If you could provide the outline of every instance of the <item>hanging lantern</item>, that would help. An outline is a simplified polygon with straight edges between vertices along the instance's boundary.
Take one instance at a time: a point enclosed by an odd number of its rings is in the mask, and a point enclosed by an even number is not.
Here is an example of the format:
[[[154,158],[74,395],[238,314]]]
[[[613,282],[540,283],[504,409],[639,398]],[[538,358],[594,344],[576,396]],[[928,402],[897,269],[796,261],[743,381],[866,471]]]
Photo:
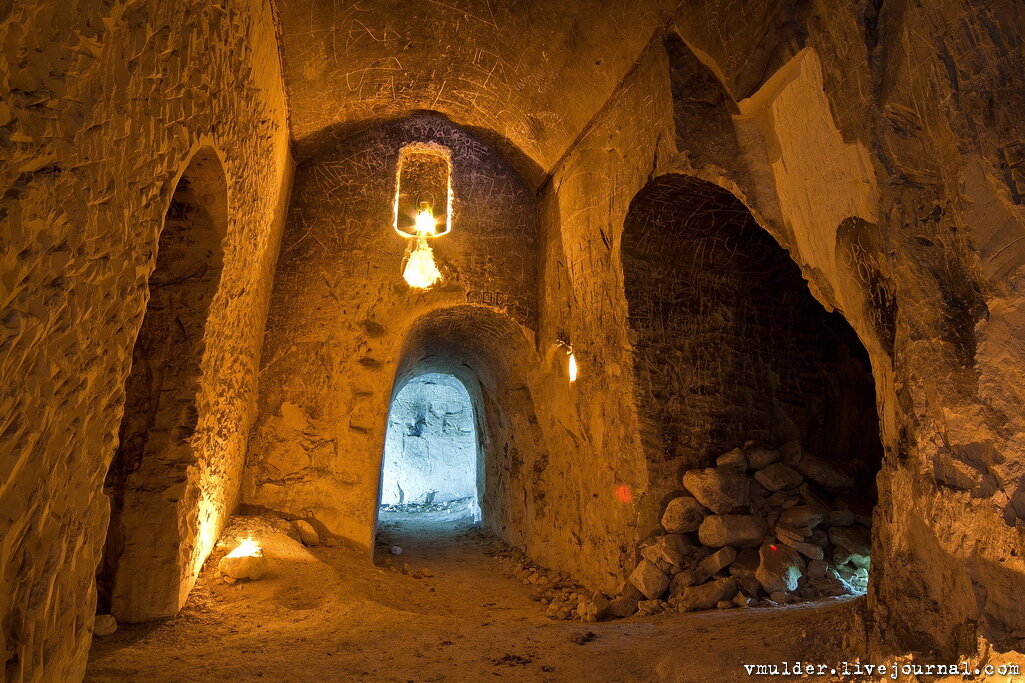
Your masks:
[[[451,231],[453,197],[451,183],[451,155],[448,149],[431,143],[414,143],[400,149],[397,172],[394,218],[394,230],[409,241],[403,263],[403,277],[412,288],[427,289],[443,278],[436,264],[429,240],[442,236]]]

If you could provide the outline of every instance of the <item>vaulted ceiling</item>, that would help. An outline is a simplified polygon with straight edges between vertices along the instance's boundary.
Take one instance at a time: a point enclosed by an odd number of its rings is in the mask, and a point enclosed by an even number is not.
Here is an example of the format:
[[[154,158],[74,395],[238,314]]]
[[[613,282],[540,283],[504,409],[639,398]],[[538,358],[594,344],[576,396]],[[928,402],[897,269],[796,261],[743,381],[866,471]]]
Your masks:
[[[611,94],[657,30],[668,21],[679,0],[593,0],[589,2],[560,2],[527,0],[276,0],[293,135],[299,159],[364,126],[419,110],[440,112],[502,149],[535,182],[552,167]]]

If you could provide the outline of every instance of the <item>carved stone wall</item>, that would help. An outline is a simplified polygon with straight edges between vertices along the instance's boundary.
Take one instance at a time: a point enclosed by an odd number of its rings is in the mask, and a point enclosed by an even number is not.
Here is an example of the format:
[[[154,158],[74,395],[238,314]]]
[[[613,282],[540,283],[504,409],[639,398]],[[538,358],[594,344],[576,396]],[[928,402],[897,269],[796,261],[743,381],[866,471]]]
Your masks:
[[[227,186],[227,219],[220,282],[209,309],[196,405],[200,417],[191,440],[194,458],[185,465],[196,486],[195,521],[199,540],[182,559],[184,578],[194,577],[237,499],[238,478],[255,397],[255,369],[289,173],[286,113],[270,6],[261,0],[169,2],[36,1],[0,5],[0,40],[6,54],[0,122],[0,377],[0,606],[5,680],[77,680],[83,674],[96,603],[95,576],[107,528],[108,502],[102,485],[117,446],[132,353],[146,309],[150,276],[156,266],[158,238],[178,180],[198,149],[208,146],[220,153]]]
[[[103,559],[97,574],[98,598],[97,613],[112,613],[120,622],[134,622],[173,615],[183,604],[192,585],[196,556],[202,556],[197,503],[203,487],[213,483],[201,481],[190,467],[199,460],[191,442],[203,417],[199,413],[205,331],[211,303],[217,292],[223,268],[222,243],[226,233],[227,201],[224,172],[214,150],[208,148],[198,151],[176,187],[159,236],[156,265],[148,281],[149,302],[134,346],[117,446],[103,489],[110,498],[111,513]]]

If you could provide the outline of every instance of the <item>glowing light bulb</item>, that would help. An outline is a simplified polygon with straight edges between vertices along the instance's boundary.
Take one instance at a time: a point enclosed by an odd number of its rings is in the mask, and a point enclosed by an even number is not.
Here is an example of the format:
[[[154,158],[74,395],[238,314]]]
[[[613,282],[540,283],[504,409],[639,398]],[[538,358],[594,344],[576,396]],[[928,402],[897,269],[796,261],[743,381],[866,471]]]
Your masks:
[[[251,536],[241,540],[239,545],[228,554],[228,557],[262,556],[262,548]]]
[[[418,235],[436,235],[436,222],[432,210],[423,202],[415,218],[415,230]]]
[[[578,372],[578,368],[574,353],[570,351],[568,361],[568,374],[570,382],[575,382],[577,377]]]
[[[434,259],[433,252],[426,239],[421,238],[416,241],[416,247],[409,254],[403,272],[404,279],[411,287],[425,289],[442,279],[441,274],[437,267]]]

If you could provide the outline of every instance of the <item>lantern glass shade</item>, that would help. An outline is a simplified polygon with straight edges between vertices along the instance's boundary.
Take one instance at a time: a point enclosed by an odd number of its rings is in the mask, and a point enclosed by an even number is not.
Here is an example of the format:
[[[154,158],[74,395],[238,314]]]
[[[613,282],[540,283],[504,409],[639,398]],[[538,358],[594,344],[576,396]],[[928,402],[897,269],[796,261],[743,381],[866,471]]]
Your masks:
[[[448,149],[431,143],[414,143],[400,149],[397,171],[394,222],[395,231],[407,238],[425,237],[430,238],[446,234],[451,228],[452,200],[451,177],[451,155]]]

